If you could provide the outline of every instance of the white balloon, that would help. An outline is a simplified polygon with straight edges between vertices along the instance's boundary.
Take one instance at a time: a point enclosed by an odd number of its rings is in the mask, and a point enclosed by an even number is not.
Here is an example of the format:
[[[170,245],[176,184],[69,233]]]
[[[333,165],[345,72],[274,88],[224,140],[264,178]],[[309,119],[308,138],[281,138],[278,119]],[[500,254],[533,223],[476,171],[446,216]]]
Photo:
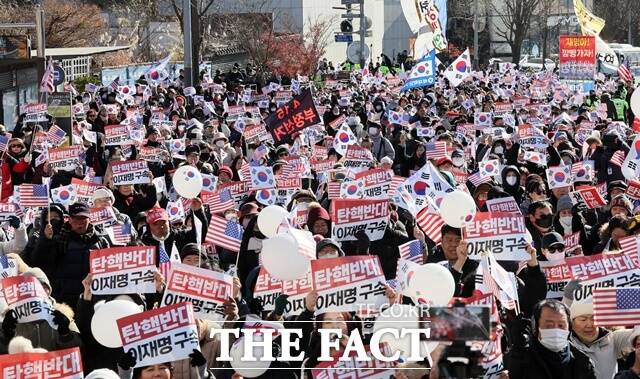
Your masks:
[[[182,197],[186,199],[192,199],[198,196],[202,189],[202,177],[197,168],[189,165],[183,165],[174,172],[172,180],[175,191]]]
[[[284,281],[302,278],[307,274],[310,269],[310,257],[299,253],[299,245],[295,238],[289,233],[281,233],[263,241],[263,245],[261,253],[263,265],[271,277]]]
[[[122,347],[119,330],[117,323],[118,319],[141,312],[140,306],[131,301],[125,300],[111,300],[98,307],[95,311],[91,321],[91,330],[96,341],[106,347],[113,348],[117,348]]]
[[[287,211],[283,208],[275,205],[271,205],[263,209],[259,212],[257,221],[258,227],[261,233],[267,237],[272,237],[276,235],[279,227],[282,222],[288,215]]]
[[[630,99],[630,106],[635,116],[636,115],[640,115],[640,89],[635,89]]]
[[[455,291],[455,283],[452,275],[447,268],[442,265],[435,263],[429,263],[415,268],[407,273],[407,295],[411,297],[416,304],[428,304],[436,306],[443,306],[447,305],[453,296]]]
[[[473,198],[464,191],[456,190],[446,194],[443,198],[440,207],[440,214],[444,222],[448,225],[458,228],[462,227],[466,223],[472,221],[475,216],[477,208]]]
[[[258,359],[255,361],[242,361],[241,359],[244,355],[244,337],[237,339],[230,349],[229,354],[232,359],[230,363],[233,369],[240,375],[244,377],[251,378],[257,377],[265,373],[272,363],[269,361],[261,361],[259,357],[264,357],[265,353],[263,347],[254,347],[252,354]],[[254,333],[253,338],[257,341],[262,341],[262,337]]]

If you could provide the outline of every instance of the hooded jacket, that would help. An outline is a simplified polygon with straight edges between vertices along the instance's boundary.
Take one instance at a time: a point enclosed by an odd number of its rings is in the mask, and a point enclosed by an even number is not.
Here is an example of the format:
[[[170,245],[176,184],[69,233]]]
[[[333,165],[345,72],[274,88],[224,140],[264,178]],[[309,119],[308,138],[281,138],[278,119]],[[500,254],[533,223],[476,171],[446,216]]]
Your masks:
[[[635,337],[640,335],[640,326],[633,329],[626,329],[611,331],[603,328],[599,328],[599,335],[597,339],[589,345],[584,344],[574,333],[571,333],[570,340],[574,345],[588,356],[594,363],[597,379],[611,379],[618,369],[617,364],[617,359],[627,352],[632,350],[632,342]]]
[[[521,174],[516,166],[507,166],[501,171],[502,182],[502,186],[507,193],[515,199],[517,203],[521,203],[524,197],[524,191],[520,185]],[[507,174],[512,172],[516,175],[517,179],[515,185],[509,185],[506,180]]]

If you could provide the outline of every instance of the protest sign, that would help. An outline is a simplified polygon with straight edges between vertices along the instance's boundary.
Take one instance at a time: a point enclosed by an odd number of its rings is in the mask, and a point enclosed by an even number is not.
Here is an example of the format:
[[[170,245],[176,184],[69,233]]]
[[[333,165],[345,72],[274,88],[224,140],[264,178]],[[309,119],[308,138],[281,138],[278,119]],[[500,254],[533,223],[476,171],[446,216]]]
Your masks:
[[[185,359],[196,349],[200,349],[197,327],[192,304],[184,302],[117,319],[117,324],[125,353],[132,353],[136,360],[136,367],[140,367]]]
[[[583,201],[589,209],[595,209],[607,205],[604,199],[595,186],[590,186],[586,187],[582,187],[577,189],[577,191],[570,192],[569,195],[573,204],[575,205]]]
[[[373,159],[373,157],[370,150],[362,147],[358,145],[351,145],[347,147],[346,152],[344,159],[343,164],[345,168],[350,169],[355,172],[360,172],[364,170],[367,170]]]
[[[90,250],[90,271],[92,275],[91,288],[92,294],[97,295],[126,294],[131,293],[156,293],[154,277],[156,271],[155,260],[155,248],[147,246],[128,246],[126,247],[117,247],[104,249]]]
[[[265,124],[255,124],[251,125],[246,125],[243,135],[248,145],[249,144],[258,144],[264,141],[272,140],[271,134],[266,130]]]
[[[282,294],[288,295],[288,302],[284,312],[286,316],[298,315],[305,310],[305,298],[307,293],[313,290],[313,284],[311,271],[310,270],[304,278],[288,281],[281,281],[270,276],[264,267],[261,268],[257,278],[253,294],[254,298],[261,300],[264,311],[272,311],[275,307],[275,299]]]
[[[569,235],[565,235],[563,239],[564,239],[565,249],[565,254],[569,254],[570,253],[574,250],[580,248],[581,248],[580,243],[580,233],[579,231]]]
[[[25,114],[23,122],[27,123],[31,123],[31,122],[35,123],[44,122],[48,121],[47,116],[48,107],[46,103],[31,103],[23,105],[21,112]]]
[[[363,190],[363,197],[370,199],[385,199],[389,198],[390,187],[393,179],[393,170],[376,169],[372,169],[356,174],[355,179],[362,181],[364,185]]]
[[[12,203],[0,203],[0,222],[6,221],[12,216],[16,216],[17,206],[16,204]]]
[[[101,185],[94,183],[89,182],[76,178],[71,178],[71,184],[75,187],[76,191],[76,201],[86,203],[90,205],[93,204],[93,194],[96,189],[102,187]]]
[[[574,80],[579,80],[592,81],[596,68],[596,44],[595,37],[591,35],[585,35],[583,36],[559,36],[559,74],[561,79]]]
[[[314,291],[318,291],[317,308],[320,313],[330,312],[353,311],[364,308],[372,308],[377,309],[386,303],[385,290],[386,281],[377,256],[347,256],[343,257],[315,260],[311,261]]]
[[[638,180],[632,179],[627,181],[628,186],[626,191],[625,194],[631,199],[636,200],[640,200],[640,181]]]
[[[367,357],[371,360],[363,361],[356,358],[356,351],[351,351],[347,360],[339,359],[342,355],[342,352],[337,352],[332,355],[330,361],[320,362],[312,369],[312,375],[313,379],[336,379],[345,378],[347,374],[349,379],[384,379],[394,377],[396,373],[395,368],[399,362],[395,361],[386,362],[376,359],[371,352],[371,347],[367,344],[364,348]],[[384,343],[379,345],[379,350],[385,358],[391,356],[396,352],[388,344]]]
[[[111,161],[112,175],[112,181],[113,185],[147,184],[151,183],[152,177],[151,173],[148,168],[146,160],[133,160],[131,161]]]
[[[526,228],[524,218],[520,215],[509,213],[502,213],[478,212],[472,222],[467,223],[463,231],[464,239],[467,243],[467,251],[470,259],[479,260],[483,252],[491,251],[497,260],[502,260],[521,261],[531,259],[530,255],[526,250]]]
[[[84,378],[81,353],[78,347],[67,349],[48,352],[28,352],[0,355],[0,377],[7,379],[45,378],[50,379],[80,379]]]
[[[522,147],[526,149],[541,150],[545,150],[547,147],[547,139],[543,132],[536,127],[532,125],[525,124],[518,127],[518,136],[520,139],[520,143]]]
[[[388,224],[389,209],[388,208],[389,200],[370,200],[334,199],[331,204],[332,236],[338,241],[348,241],[357,240],[355,234],[359,231],[364,231],[372,242],[382,238]]]
[[[320,123],[321,120],[316,110],[310,90],[304,90],[300,95],[296,96],[287,103],[281,106],[265,120],[265,122],[275,142],[279,144],[284,141],[292,141],[291,135],[296,132],[300,131],[307,127]]]
[[[569,257],[557,262],[539,262],[549,284],[548,291],[555,295],[562,296],[562,288],[571,280],[580,280],[582,286],[574,292],[574,300],[582,302],[591,299],[594,288],[633,287],[640,287],[640,259],[637,252],[611,252],[588,256],[579,256]]]
[[[0,286],[4,298],[9,308],[13,310],[19,323],[24,323],[41,320],[46,320],[52,325],[53,304],[37,277],[20,275],[6,278],[0,280]]]
[[[218,192],[221,193],[225,190],[229,190],[229,192],[233,199],[235,203],[236,207],[240,207],[243,201],[248,195],[249,183],[244,181],[238,181],[234,182],[230,182],[219,185]]]
[[[300,177],[286,178],[280,175],[276,177],[277,198],[276,203],[286,205],[290,202],[292,196],[302,188],[302,181]]]
[[[503,198],[487,199],[486,203],[488,211],[494,213],[514,213],[520,215],[522,215],[521,211],[518,204],[512,196],[507,197]]]
[[[148,162],[161,162],[163,154],[168,153],[166,150],[157,147],[145,146],[140,146],[137,157]]]
[[[226,274],[177,263],[172,263],[170,277],[169,277],[162,301],[162,305],[167,306],[187,301],[193,305],[193,311],[196,317],[213,321],[220,321],[224,319],[223,304],[232,296],[233,280],[231,276]]]
[[[90,217],[91,223],[95,226],[109,226],[113,225],[117,223],[116,217],[114,211],[112,207],[107,207],[103,208],[90,208]]]
[[[77,167],[81,165],[81,160],[84,153],[84,148],[80,145],[73,145],[68,147],[54,148],[48,149],[49,163],[51,168],[63,171],[73,171]]]
[[[104,138],[104,142],[105,146],[119,146],[131,142],[130,139],[129,129],[127,125],[117,124],[119,125],[106,125],[104,128],[105,137]]]

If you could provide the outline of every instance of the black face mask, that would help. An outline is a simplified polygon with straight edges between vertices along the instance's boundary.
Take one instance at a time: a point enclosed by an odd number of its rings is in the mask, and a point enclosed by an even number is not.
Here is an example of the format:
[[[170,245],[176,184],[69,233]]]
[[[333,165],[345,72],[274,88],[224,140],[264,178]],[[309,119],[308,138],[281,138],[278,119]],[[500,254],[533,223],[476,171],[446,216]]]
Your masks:
[[[60,231],[63,224],[63,221],[58,219],[52,219],[51,218],[50,223],[52,226],[52,230],[53,228],[54,232],[58,232]]]
[[[552,214],[548,214],[536,219],[535,224],[541,228],[550,228],[553,222],[553,216]]]
[[[209,160],[210,156],[210,154],[208,153],[201,153],[200,158],[201,161],[206,162]]]

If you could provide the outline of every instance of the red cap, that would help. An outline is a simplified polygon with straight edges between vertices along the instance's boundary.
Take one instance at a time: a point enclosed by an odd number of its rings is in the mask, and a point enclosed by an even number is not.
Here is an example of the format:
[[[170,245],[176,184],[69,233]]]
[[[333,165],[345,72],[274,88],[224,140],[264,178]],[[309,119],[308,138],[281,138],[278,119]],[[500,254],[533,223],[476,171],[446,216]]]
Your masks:
[[[152,224],[158,221],[168,221],[169,217],[165,209],[159,207],[150,208],[147,212],[146,220],[147,224]]]

